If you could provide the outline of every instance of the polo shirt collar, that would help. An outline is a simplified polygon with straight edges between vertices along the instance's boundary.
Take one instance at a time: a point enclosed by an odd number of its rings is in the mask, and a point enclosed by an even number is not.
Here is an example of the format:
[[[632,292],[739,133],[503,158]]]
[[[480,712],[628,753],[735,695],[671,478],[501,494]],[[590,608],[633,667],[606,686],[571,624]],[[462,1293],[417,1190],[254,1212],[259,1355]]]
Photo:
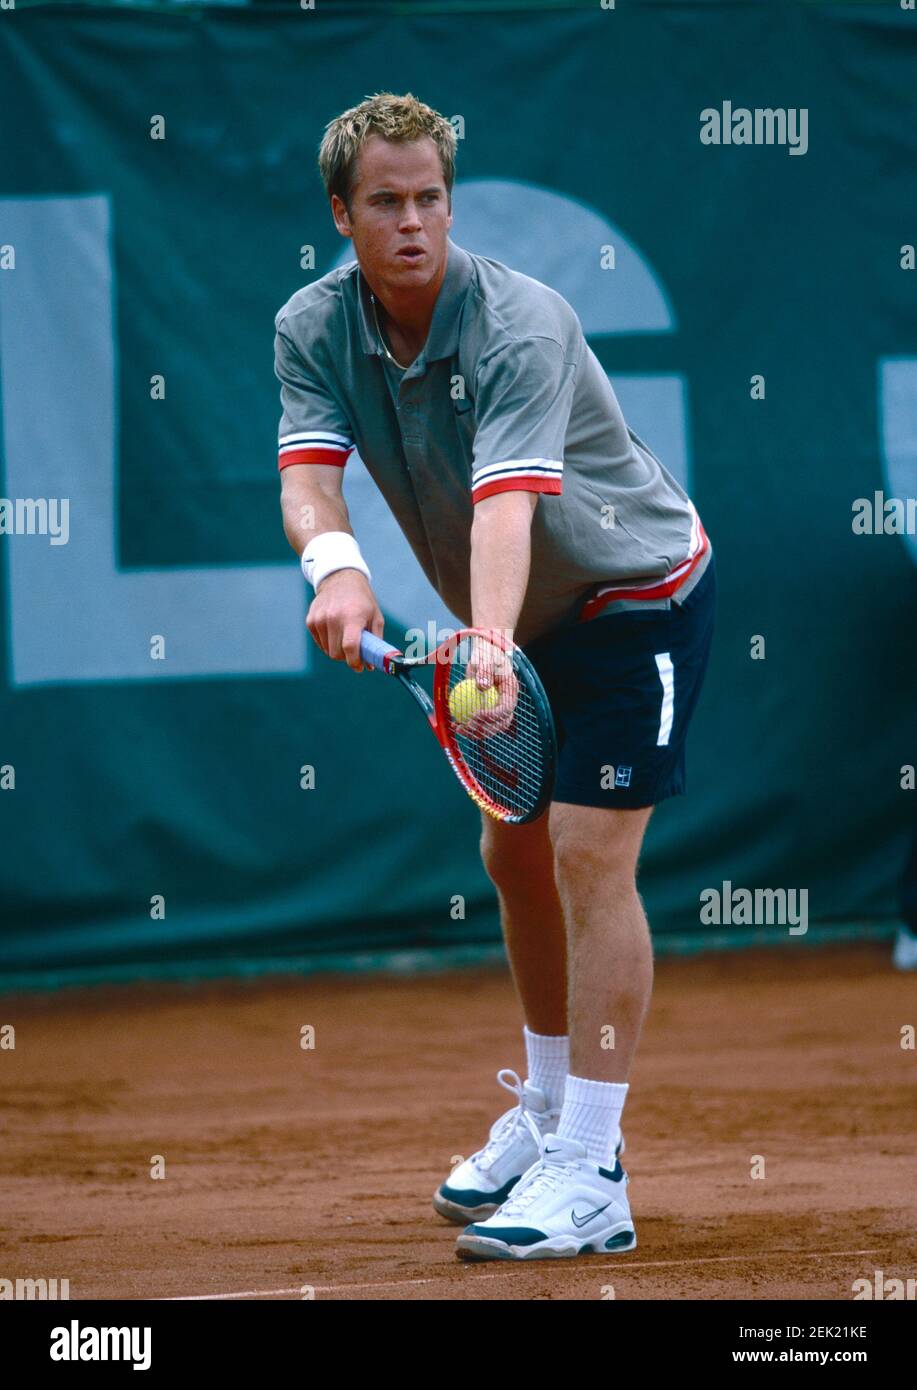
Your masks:
[[[424,364],[454,355],[458,347],[461,311],[472,276],[472,260],[468,253],[447,237],[447,267],[436,301],[426,344],[417,360]],[[361,339],[364,352],[382,355],[383,350],[375,329],[369,286],[357,266],[359,315]]]

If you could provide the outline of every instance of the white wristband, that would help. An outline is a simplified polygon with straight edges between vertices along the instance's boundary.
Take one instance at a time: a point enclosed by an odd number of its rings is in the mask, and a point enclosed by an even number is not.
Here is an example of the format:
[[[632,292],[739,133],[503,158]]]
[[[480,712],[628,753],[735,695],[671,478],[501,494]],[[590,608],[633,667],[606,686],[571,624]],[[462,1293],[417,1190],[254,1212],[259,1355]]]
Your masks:
[[[354,537],[347,532],[326,532],[315,537],[307,545],[302,556],[301,565],[304,576],[316,591],[324,578],[331,573],[343,568],[353,568],[362,572],[369,581],[372,577]]]

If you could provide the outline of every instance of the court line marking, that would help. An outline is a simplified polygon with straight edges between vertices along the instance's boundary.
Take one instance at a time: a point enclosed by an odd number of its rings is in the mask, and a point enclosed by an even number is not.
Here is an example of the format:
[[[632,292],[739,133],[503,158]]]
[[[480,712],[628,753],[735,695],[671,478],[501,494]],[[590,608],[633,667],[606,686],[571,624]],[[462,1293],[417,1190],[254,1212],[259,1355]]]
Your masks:
[[[759,1254],[747,1253],[714,1257],[696,1257],[684,1260],[630,1262],[625,1265],[619,1262],[591,1262],[588,1268],[603,1269],[615,1268],[625,1273],[634,1269],[650,1269],[672,1267],[686,1268],[693,1265],[720,1262],[769,1260],[782,1254],[804,1259],[834,1258],[880,1254],[880,1250],[875,1249],[819,1252],[778,1249]],[[324,1286],[314,1285],[302,1285],[291,1288],[206,1295],[176,1296],[150,1301],[211,1301],[253,1298],[266,1298],[292,1294],[301,1295],[303,1287],[310,1287],[315,1293],[338,1292],[361,1289],[411,1287],[444,1282],[445,1276],[418,1279],[394,1281],[382,1281]],[[510,1269],[504,1268],[489,1274],[478,1274],[477,1280],[510,1276]],[[527,1263],[514,1261],[514,1268]],[[531,1261],[531,1265],[547,1263]]]

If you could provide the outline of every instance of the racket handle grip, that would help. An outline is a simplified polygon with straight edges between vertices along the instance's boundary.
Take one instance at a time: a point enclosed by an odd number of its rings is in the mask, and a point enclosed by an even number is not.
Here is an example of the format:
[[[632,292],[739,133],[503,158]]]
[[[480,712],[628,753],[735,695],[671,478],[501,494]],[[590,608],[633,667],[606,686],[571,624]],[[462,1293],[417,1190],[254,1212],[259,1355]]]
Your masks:
[[[386,671],[386,659],[395,656],[402,656],[401,652],[383,639],[376,636],[368,630],[363,630],[361,637],[360,646],[361,657],[364,663],[377,669]]]

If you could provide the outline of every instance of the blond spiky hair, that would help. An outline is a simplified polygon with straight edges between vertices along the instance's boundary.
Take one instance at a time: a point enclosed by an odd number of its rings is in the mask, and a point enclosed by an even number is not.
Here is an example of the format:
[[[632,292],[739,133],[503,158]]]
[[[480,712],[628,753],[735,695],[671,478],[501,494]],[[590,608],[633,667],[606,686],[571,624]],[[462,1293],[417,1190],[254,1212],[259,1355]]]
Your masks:
[[[409,93],[399,95],[389,92],[379,92],[329,122],[319,149],[318,163],[329,201],[334,194],[340,197],[350,212],[357,171],[357,159],[362,145],[371,134],[377,134],[394,142],[407,142],[426,136],[432,138],[438,149],[450,206],[455,173],[456,133],[446,119]]]

